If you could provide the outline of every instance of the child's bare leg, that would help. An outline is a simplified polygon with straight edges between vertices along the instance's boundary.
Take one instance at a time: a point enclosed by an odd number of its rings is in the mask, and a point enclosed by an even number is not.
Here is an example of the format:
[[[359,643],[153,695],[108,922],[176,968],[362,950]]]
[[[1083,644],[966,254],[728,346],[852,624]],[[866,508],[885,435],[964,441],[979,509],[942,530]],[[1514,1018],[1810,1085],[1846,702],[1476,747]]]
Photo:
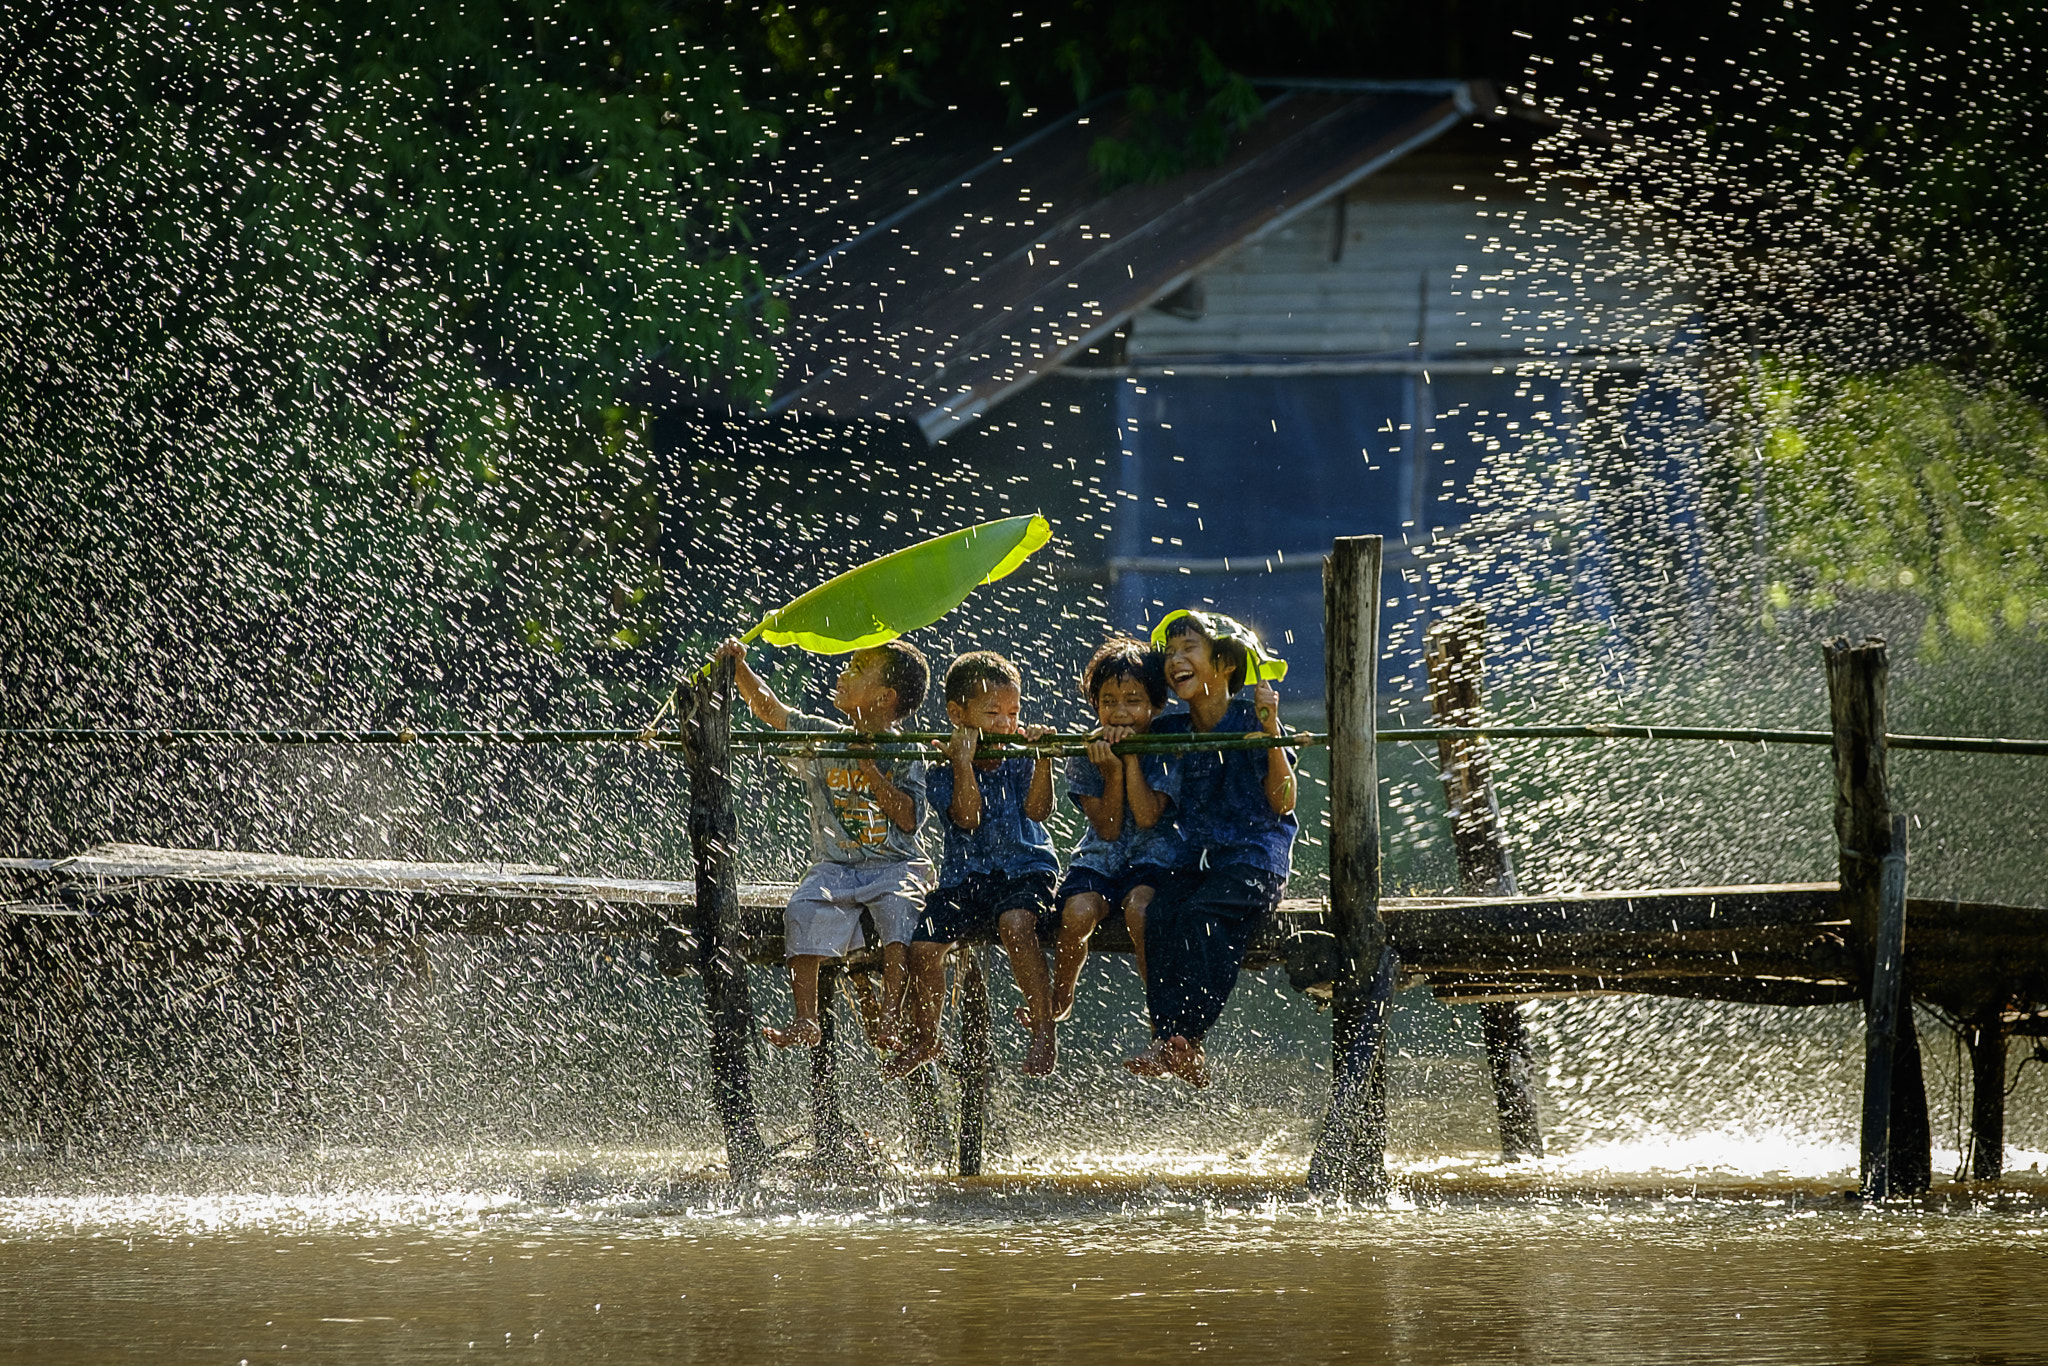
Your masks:
[[[1016,908],[1003,912],[997,925],[1017,985],[1025,998],[1031,1041],[1022,1070],[1026,1075],[1045,1076],[1055,1070],[1057,1055],[1056,1028],[1050,1005],[1050,988],[1045,954],[1038,936],[1036,912],[1025,908]]]
[[[884,1075],[896,1079],[906,1077],[918,1067],[941,1056],[942,1050],[939,1040],[939,1014],[944,991],[944,959],[952,944],[920,941],[909,946],[907,978],[912,1014],[912,1031],[897,1053],[883,1068]]]
[[[795,955],[789,961],[794,999],[795,1018],[788,1030],[778,1030],[771,1026],[763,1030],[766,1036],[777,1048],[814,1047],[822,1040],[819,1006],[819,974],[823,958],[819,955]]]
[[[883,982],[876,1042],[878,1047],[893,1050],[900,1046],[902,1023],[901,1013],[907,977],[909,946],[902,943],[888,943],[883,946]]]
[[[1144,933],[1147,910],[1156,890],[1148,885],[1139,885],[1131,890],[1125,899],[1124,907],[1125,923],[1133,943],[1136,966],[1142,982],[1147,981]]]
[[[1142,982],[1148,982],[1144,938],[1146,913],[1156,891],[1153,887],[1141,884],[1130,891],[1124,902],[1125,922],[1133,942],[1136,965]],[[1155,1039],[1151,1046],[1141,1054],[1125,1061],[1124,1067],[1136,1075],[1151,1077],[1164,1076],[1175,1072],[1175,1059],[1170,1040]]]
[[[1078,979],[1087,955],[1089,939],[1094,930],[1109,913],[1110,907],[1105,898],[1095,893],[1078,893],[1065,901],[1050,984],[1051,1019],[1062,1022],[1070,1017],[1075,1001]]]
[[[882,1041],[882,1005],[872,972],[864,970],[855,970],[847,973],[847,987],[855,1005],[864,1036],[872,1047],[885,1051],[896,1046],[893,1042],[885,1045]]]

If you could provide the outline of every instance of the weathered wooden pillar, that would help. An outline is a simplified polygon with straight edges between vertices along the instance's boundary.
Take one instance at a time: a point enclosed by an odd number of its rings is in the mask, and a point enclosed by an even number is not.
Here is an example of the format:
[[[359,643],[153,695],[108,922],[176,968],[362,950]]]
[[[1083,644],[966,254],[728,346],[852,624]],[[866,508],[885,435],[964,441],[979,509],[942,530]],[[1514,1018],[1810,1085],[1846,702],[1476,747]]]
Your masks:
[[[287,1114],[289,1145],[299,1148],[316,1142],[320,1128],[316,1102],[312,1091],[306,1045],[305,979],[309,965],[304,954],[281,954],[275,973],[277,1039],[282,1060],[281,1095]]]
[[[1517,892],[1515,873],[1490,772],[1490,756],[1483,738],[1439,740],[1439,758],[1450,814],[1462,888],[1469,895],[1514,896]],[[1498,1002],[1481,1005],[1483,1042],[1496,1102],[1503,1161],[1543,1157],[1544,1149],[1533,1092],[1534,1050],[1518,1003]],[[1438,725],[1468,729],[1482,724],[1482,678],[1486,636],[1485,612],[1475,605],[1450,614],[1431,625],[1424,644],[1432,710]]]
[[[748,1052],[756,1029],[746,978],[745,933],[737,889],[736,860],[738,848],[736,801],[730,775],[730,730],[735,666],[731,659],[720,659],[705,676],[692,679],[682,700],[683,745],[690,772],[690,830],[696,869],[697,909],[692,929],[697,969],[702,980],[708,1029],[708,1062],[732,1180],[742,1188],[757,1183],[767,1160],[751,1083]]]
[[[1964,1037],[1971,1056],[1973,1091],[1968,1177],[1974,1181],[1999,1181],[2003,1173],[2007,1036],[2001,1010],[1994,1004],[1965,1025]]]
[[[954,1134],[946,1119],[934,1067],[927,1065],[916,1068],[900,1082],[909,1120],[908,1146],[918,1163],[937,1164],[953,1152]],[[856,969],[849,974],[851,988],[866,1037],[878,1053],[887,1051],[879,1041],[883,1014],[881,999],[870,972]]]
[[[1866,999],[1866,1062],[1861,1137],[1861,1192],[1866,1199],[1885,1199],[1892,1191],[1892,1174],[1890,1156],[1893,1074],[1901,1008],[1905,915],[1907,822],[1904,816],[1894,816],[1880,875],[1879,919]]]
[[[1841,885],[1838,902],[1864,973],[1867,1024],[1878,993],[1883,901],[1883,864],[1893,845],[1885,734],[1888,663],[1884,641],[1872,637],[1858,647],[1839,637],[1824,647],[1831,706],[1835,792],[1834,817]],[[1918,1044],[1911,1010],[1910,983],[1899,960],[1899,1006],[1890,1050],[1891,1066],[1879,1084],[1889,1092],[1882,1125],[1886,1192],[1893,1195],[1919,1195],[1932,1183],[1931,1137]],[[1867,1176],[1877,1136],[1865,1125],[1863,1173]],[[1866,1112],[1873,1102],[1866,1088]]]
[[[821,1038],[811,1057],[810,1100],[812,1140],[811,1166],[821,1174],[854,1176],[872,1172],[879,1163],[864,1134],[846,1119],[840,1100],[836,1069],[838,1034],[835,1006],[841,970],[836,962],[821,965],[818,989]]]
[[[1377,1077],[1384,1064],[1384,1026],[1398,969],[1379,914],[1380,866],[1376,740],[1381,538],[1357,537],[1336,539],[1324,569],[1326,688],[1330,742],[1329,825],[1330,906],[1338,963],[1333,992],[1333,1077],[1331,1102],[1308,1173],[1310,1190],[1369,1198],[1383,1196],[1388,1185],[1384,1162],[1384,1090]]]
[[[958,1147],[958,1171],[961,1176],[979,1176],[982,1170],[994,1062],[991,1037],[990,1000],[980,946],[962,943],[956,972],[962,974],[959,1064],[960,1116]]]

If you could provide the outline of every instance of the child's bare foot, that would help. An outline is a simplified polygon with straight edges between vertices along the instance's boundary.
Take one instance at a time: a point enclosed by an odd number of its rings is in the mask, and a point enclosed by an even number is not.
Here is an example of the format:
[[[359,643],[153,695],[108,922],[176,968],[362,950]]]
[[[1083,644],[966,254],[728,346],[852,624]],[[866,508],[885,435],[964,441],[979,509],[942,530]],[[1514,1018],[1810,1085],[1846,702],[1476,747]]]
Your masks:
[[[814,1047],[822,1042],[822,1029],[819,1021],[798,1017],[787,1030],[779,1030],[771,1026],[764,1029],[764,1034],[771,1043],[778,1048],[805,1047]]]
[[[1164,1077],[1172,1070],[1165,1053],[1166,1045],[1165,1040],[1155,1040],[1151,1047],[1141,1054],[1126,1060],[1123,1065],[1125,1069],[1136,1075],[1146,1077]]]
[[[880,1013],[869,1023],[868,1038],[872,1047],[883,1053],[893,1053],[901,1050],[902,1042],[899,1020],[894,1013]]]
[[[1050,1075],[1055,1070],[1057,1062],[1057,1045],[1056,1032],[1049,1028],[1042,1033],[1034,1031],[1021,1071],[1027,1076],[1040,1077]]]
[[[914,1039],[903,1045],[896,1054],[885,1063],[881,1069],[884,1077],[893,1080],[903,1080],[918,1068],[943,1056],[943,1048],[937,1038],[927,1040]]]
[[[1210,1085],[1211,1079],[1201,1045],[1176,1034],[1164,1042],[1162,1051],[1168,1070],[1196,1089],[1203,1089]]]

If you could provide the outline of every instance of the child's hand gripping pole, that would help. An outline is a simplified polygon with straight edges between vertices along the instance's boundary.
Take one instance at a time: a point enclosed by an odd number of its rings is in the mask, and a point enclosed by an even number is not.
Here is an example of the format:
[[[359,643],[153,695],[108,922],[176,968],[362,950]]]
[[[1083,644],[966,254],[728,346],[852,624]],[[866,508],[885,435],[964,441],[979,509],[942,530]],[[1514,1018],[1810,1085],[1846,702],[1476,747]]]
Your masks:
[[[736,640],[729,638],[713,651],[701,667],[678,679],[668,692],[654,714],[645,724],[637,737],[641,742],[650,742],[657,736],[660,723],[676,705],[682,690],[703,682],[709,678],[719,659],[737,645],[739,649],[739,658],[744,659],[746,645],[758,638],[766,621],[755,625]]]

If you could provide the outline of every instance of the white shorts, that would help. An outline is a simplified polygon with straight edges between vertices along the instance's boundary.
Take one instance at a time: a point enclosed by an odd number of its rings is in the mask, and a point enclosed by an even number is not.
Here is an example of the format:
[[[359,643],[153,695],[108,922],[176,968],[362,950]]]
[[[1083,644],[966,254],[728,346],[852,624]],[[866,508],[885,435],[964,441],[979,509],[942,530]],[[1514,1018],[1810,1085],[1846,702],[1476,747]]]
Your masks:
[[[924,897],[934,877],[931,863],[922,859],[854,864],[816,863],[794,893],[784,912],[786,956],[843,957],[864,944],[860,920],[864,908],[871,916],[879,944],[908,943],[924,910]]]

